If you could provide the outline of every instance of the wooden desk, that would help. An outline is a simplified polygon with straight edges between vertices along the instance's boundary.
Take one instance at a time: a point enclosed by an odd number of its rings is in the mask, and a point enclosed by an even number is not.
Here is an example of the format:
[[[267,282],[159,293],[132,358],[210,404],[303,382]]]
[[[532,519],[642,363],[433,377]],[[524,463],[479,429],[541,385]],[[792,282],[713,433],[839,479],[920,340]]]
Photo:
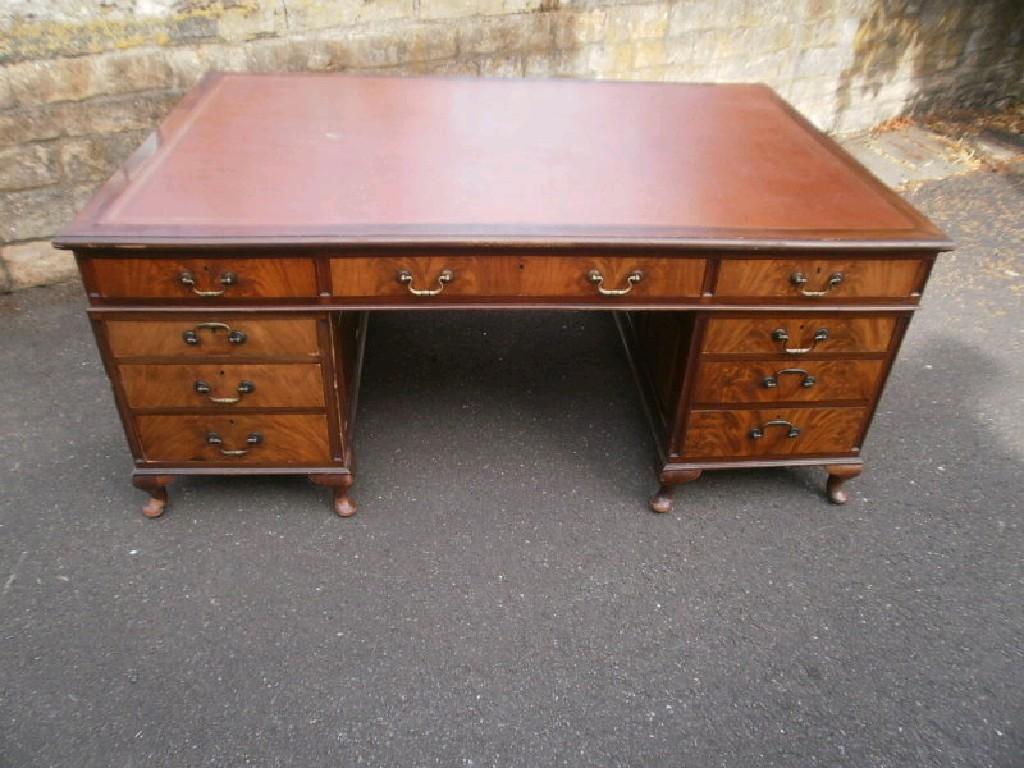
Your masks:
[[[824,465],[832,501],[844,502],[843,482],[861,472],[860,450],[884,383],[937,252],[952,248],[945,236],[764,86],[347,77],[336,75],[230,75],[212,75],[190,93],[55,242],[76,252],[90,304],[89,313],[136,464],[132,481],[152,495],[144,513],[161,515],[173,476],[196,474],[303,474],[334,489],[337,514],[352,515],[353,427],[368,309],[462,307],[614,309],[648,409],[660,454],[655,511],[670,509],[672,487],[718,467]]]

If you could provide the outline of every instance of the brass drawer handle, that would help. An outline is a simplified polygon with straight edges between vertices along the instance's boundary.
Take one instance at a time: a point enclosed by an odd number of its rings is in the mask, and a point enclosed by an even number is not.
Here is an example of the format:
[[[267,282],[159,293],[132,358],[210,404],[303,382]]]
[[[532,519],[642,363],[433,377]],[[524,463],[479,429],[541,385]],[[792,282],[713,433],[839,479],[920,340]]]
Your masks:
[[[603,274],[597,269],[590,269],[587,274],[587,279],[592,283],[596,285],[599,293],[604,296],[623,296],[629,294],[633,287],[643,279],[644,273],[639,270],[634,270],[626,277],[627,283],[626,288],[616,289],[608,289],[603,286],[604,280]]]
[[[237,388],[238,396],[234,397],[219,397],[211,395],[212,388],[210,384],[203,380],[197,379],[194,383],[194,389],[196,393],[207,395],[210,402],[217,404],[234,404],[240,402],[243,395],[250,394],[255,391],[255,387],[252,381],[243,380],[239,383]]]
[[[227,456],[243,456],[249,453],[250,448],[230,450],[223,447],[223,440],[217,432],[211,431],[207,434],[207,444],[218,446],[221,454]],[[246,443],[251,446],[255,446],[261,444],[263,440],[262,434],[254,432],[248,435],[246,439]]]
[[[186,344],[195,346],[200,344],[199,330],[209,330],[214,333],[219,330],[224,330],[228,332],[227,339],[229,343],[241,345],[246,342],[247,336],[243,331],[237,330],[232,330],[228,324],[219,322],[204,322],[196,324],[194,329],[185,331],[182,335],[183,340]]]
[[[795,375],[799,375],[803,377],[801,384],[802,388],[812,388],[816,383],[816,377],[804,369],[796,368],[787,368],[775,372],[775,373],[764,378],[763,387],[771,389],[778,387],[778,378],[783,375],[791,374]]]
[[[789,354],[805,354],[813,351],[818,343],[827,340],[830,336],[830,331],[826,328],[821,328],[816,331],[809,346],[798,348],[792,348],[785,346],[789,338],[787,330],[779,328],[772,332],[772,340],[782,343],[782,351]]]
[[[844,281],[844,276],[842,272],[836,272],[831,275],[824,289],[819,291],[808,291],[802,287],[807,283],[808,279],[804,273],[800,272],[796,272],[791,275],[790,281],[799,291],[802,296],[809,297],[821,297],[825,296]]]
[[[223,295],[226,291],[228,287],[237,283],[238,279],[236,274],[232,272],[222,272],[218,281],[225,287],[219,290],[212,291],[200,290],[197,286],[197,281],[193,272],[185,271],[179,274],[179,281],[183,286],[190,287],[193,293],[198,296],[205,297],[218,297]]]
[[[756,440],[764,437],[764,430],[769,427],[778,426],[787,427],[787,432],[786,437],[791,439],[798,437],[801,433],[801,429],[788,420],[776,419],[765,422],[763,425],[752,428],[749,433],[751,438]]]
[[[454,279],[454,272],[449,269],[443,269],[438,276],[438,287],[434,289],[417,289],[413,287],[414,275],[408,270],[402,269],[397,272],[397,278],[398,282],[406,286],[408,290],[412,295],[419,296],[435,296],[441,294],[447,284],[451,283]]]

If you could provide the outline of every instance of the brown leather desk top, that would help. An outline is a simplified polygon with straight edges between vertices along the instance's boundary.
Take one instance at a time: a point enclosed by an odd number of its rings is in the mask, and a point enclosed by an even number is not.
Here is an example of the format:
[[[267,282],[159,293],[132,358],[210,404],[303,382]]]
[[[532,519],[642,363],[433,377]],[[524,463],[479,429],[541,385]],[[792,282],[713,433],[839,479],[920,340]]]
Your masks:
[[[56,240],[58,246],[82,249],[94,245],[231,245],[396,243],[658,245],[685,247],[855,247],[945,249],[951,245],[943,234],[791,109],[767,87],[756,85],[681,85],[648,83],[361,77],[326,74],[253,75],[217,73],[194,89]]]

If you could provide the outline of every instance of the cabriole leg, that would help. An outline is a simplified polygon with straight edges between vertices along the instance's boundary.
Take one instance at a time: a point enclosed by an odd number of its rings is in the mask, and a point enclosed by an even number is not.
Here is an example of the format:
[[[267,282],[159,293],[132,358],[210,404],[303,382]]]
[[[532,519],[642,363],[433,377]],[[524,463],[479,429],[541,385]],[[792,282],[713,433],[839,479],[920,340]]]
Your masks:
[[[174,481],[172,476],[152,475],[133,475],[132,482],[134,486],[149,493],[151,497],[144,506],[142,512],[148,518],[156,518],[164,515],[168,502],[167,486]]]
[[[350,474],[321,474],[309,476],[310,481],[318,485],[327,486],[333,488],[334,508],[337,515],[341,517],[350,517],[356,513],[356,504],[348,495],[348,491],[354,481],[354,477]]]
[[[844,486],[847,481],[861,474],[864,466],[856,463],[855,465],[829,465],[825,467],[828,473],[827,488],[827,496],[831,503],[839,505],[845,504],[848,500],[848,493]]]
[[[675,486],[698,479],[702,474],[700,470],[688,470],[686,471],[678,471],[661,475],[659,491],[650,499],[650,508],[657,513],[667,513],[673,510],[673,497]]]

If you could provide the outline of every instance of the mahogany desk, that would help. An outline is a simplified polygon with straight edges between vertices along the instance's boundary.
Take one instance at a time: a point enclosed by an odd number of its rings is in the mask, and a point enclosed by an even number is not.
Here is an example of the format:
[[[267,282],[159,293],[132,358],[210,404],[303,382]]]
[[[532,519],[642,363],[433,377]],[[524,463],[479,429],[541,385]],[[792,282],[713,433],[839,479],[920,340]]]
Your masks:
[[[944,235],[764,86],[219,74],[198,85],[56,239],[57,247],[74,249],[88,295],[90,316],[135,462],[133,483],[151,494],[145,514],[161,515],[172,479],[178,475],[299,474],[333,488],[337,514],[353,514],[353,424],[368,311],[392,308],[571,308],[615,311],[647,406],[660,455],[655,511],[671,509],[671,488],[718,467],[823,465],[832,502],[844,502],[843,481],[862,472],[860,450],[889,370],[938,252],[953,247]]]

